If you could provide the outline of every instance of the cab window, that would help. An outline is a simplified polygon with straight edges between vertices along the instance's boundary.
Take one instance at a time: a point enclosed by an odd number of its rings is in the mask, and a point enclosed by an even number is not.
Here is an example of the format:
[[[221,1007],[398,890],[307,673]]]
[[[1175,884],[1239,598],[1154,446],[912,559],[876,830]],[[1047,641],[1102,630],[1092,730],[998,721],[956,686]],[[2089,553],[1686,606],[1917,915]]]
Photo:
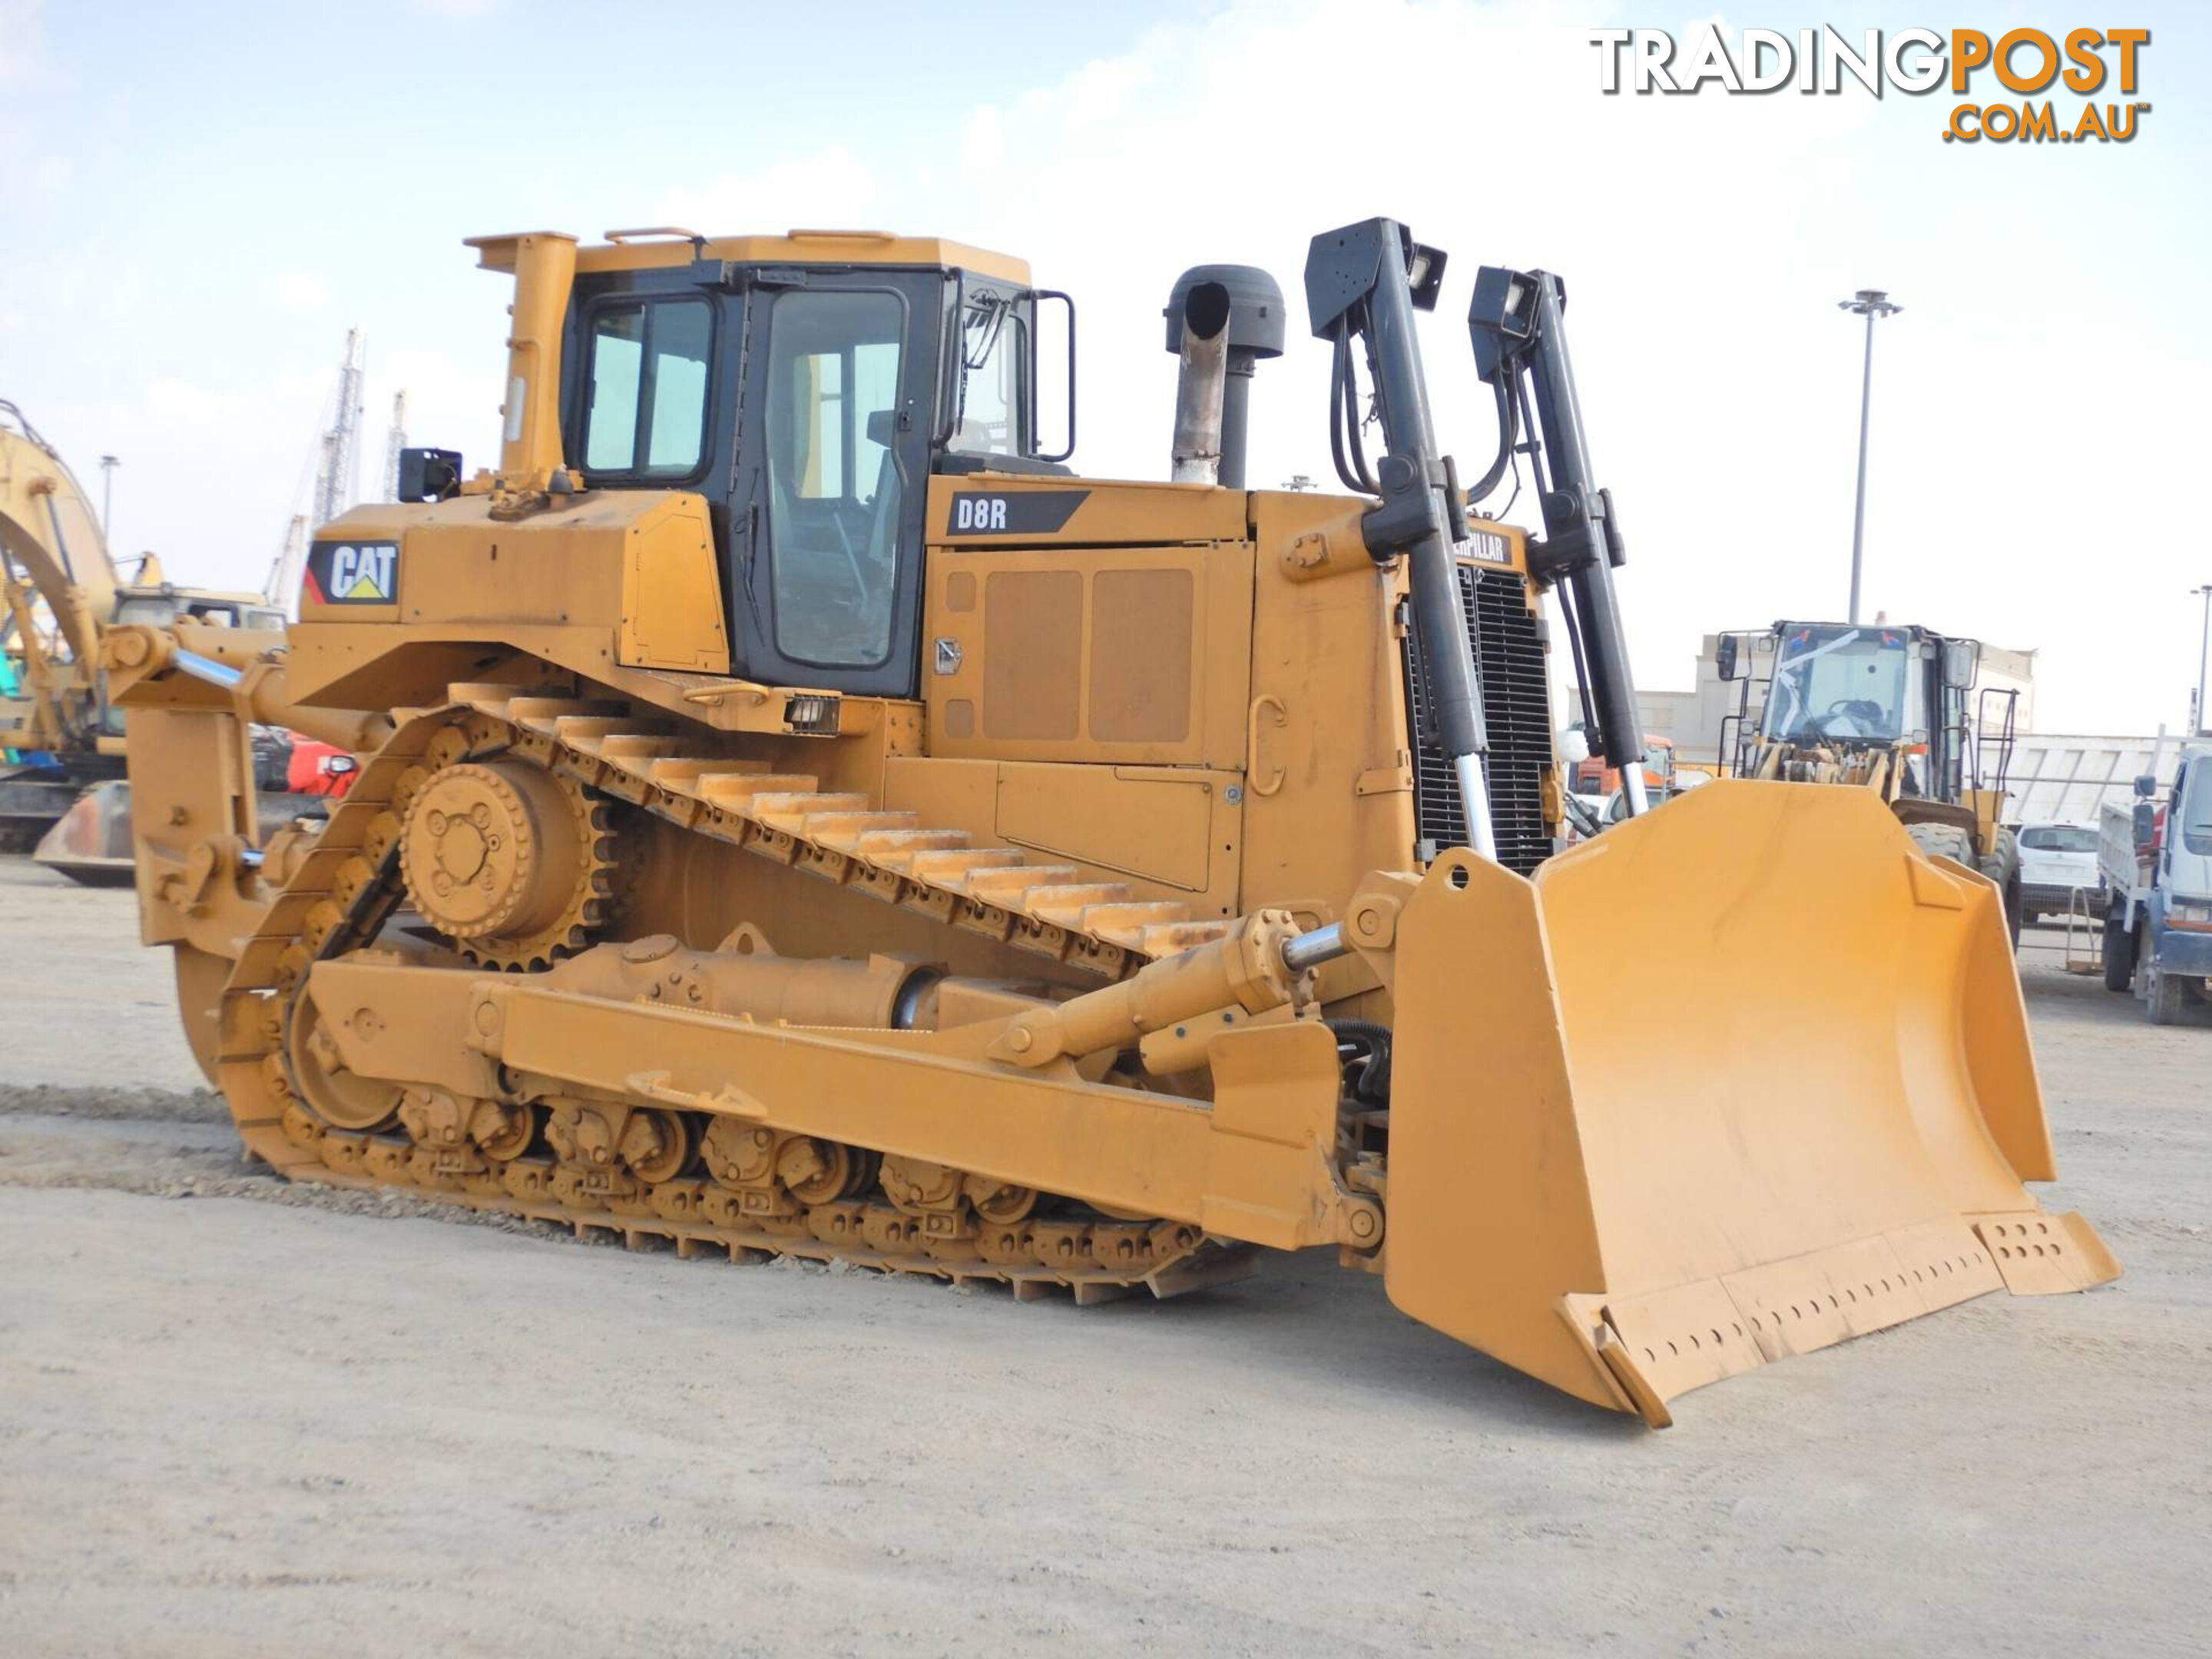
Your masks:
[[[2185,769],[2176,787],[2183,844],[2187,852],[2201,854],[2212,854],[2212,762],[2193,754],[2185,763]]]
[[[649,477],[683,477],[696,471],[704,448],[712,311],[703,300],[684,299],[619,305],[599,309],[592,321],[583,465],[587,471]]]
[[[899,532],[907,489],[894,450],[903,363],[905,305],[895,292],[867,290],[792,290],[777,295],[770,314],[765,438],[769,496],[767,518],[776,649],[796,662],[835,668],[872,667],[890,659]]]
[[[959,349],[955,389],[956,416],[947,447],[956,453],[1018,456],[1027,453],[1025,422],[1026,323],[1019,301],[1011,293],[980,287],[964,290],[958,326]]]

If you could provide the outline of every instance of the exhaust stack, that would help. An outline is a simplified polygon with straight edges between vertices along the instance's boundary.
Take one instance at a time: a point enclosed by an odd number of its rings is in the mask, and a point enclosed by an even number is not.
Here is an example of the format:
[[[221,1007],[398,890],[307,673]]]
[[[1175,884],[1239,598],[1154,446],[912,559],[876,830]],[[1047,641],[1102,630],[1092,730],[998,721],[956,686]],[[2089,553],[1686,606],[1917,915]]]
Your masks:
[[[1229,291],[1218,283],[1205,282],[1191,287],[1183,295],[1178,347],[1181,362],[1177,385],[1171,478],[1176,483],[1219,483],[1227,348],[1226,328],[1231,310]]]
[[[1178,388],[1174,477],[1178,481],[1214,483],[1234,489],[1246,487],[1249,395],[1256,362],[1281,355],[1285,341],[1284,304],[1280,289],[1267,272],[1253,266],[1212,264],[1193,267],[1177,278],[1166,308],[1166,349],[1184,357]],[[1218,374],[1219,398],[1211,427],[1212,439],[1200,441],[1216,458],[1212,467],[1185,471],[1185,412],[1191,405],[1193,368],[1184,346],[1194,306],[1201,309],[1225,303],[1225,324],[1216,330],[1225,349]],[[1220,289],[1222,300],[1199,301],[1201,289]]]

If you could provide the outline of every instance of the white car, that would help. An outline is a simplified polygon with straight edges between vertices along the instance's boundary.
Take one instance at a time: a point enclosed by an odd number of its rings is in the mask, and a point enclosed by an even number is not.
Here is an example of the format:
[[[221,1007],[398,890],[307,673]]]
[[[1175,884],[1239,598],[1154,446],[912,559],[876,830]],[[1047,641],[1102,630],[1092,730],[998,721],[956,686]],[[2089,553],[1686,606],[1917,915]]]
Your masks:
[[[2092,826],[2060,823],[2030,823],[2019,825],[2017,834],[2022,896],[2022,920],[2031,921],[2044,916],[2062,917],[2068,912],[2075,888],[2087,889],[2089,915],[2099,918],[2104,914],[2105,899],[2098,861],[2098,830]]]

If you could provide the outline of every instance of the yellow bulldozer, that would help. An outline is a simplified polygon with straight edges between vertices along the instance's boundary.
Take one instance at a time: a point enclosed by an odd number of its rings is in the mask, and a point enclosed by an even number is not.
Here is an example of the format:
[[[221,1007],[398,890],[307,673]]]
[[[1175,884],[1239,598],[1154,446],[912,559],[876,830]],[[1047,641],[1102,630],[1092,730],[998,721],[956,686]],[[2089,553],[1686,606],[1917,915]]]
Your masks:
[[[471,475],[451,451],[408,451],[400,505],[359,507],[313,532],[297,623],[281,639],[185,625],[115,630],[106,659],[126,709],[144,938],[173,949],[185,1025],[251,1152],[293,1178],[430,1192],[453,1202],[745,1260],[777,1253],[1093,1300],[1236,1280],[1267,1249],[1331,1249],[1411,1316],[1583,1400],[1662,1425],[1682,1391],[1993,1291],[2070,1291],[2119,1271],[2085,1221],[2041,1212],[2021,1184],[2054,1174],[2018,981],[1990,889],[1920,853],[1873,793],[1725,780],[1649,810],[1613,574],[1623,550],[1610,498],[1592,483],[1554,275],[1486,267],[1474,280],[1470,337],[1502,427],[1496,459],[1470,491],[1434,437],[1414,325],[1442,289],[1446,256],[1381,218],[1315,237],[1304,278],[1310,330],[1334,356],[1330,431],[1345,495],[1247,488],[1243,418],[1255,366],[1285,348],[1286,306],[1264,272],[1194,269],[1168,307],[1178,372],[1170,483],[1073,473],[1073,305],[1012,258],[945,241],[866,233],[512,234],[471,244],[514,287],[499,463]],[[253,719],[290,724],[364,756],[329,822],[258,840],[239,733]],[[1563,853],[1547,652],[1565,639],[1593,745],[1631,780],[1627,820]],[[1540,535],[1475,511],[1518,465],[1535,469]]]

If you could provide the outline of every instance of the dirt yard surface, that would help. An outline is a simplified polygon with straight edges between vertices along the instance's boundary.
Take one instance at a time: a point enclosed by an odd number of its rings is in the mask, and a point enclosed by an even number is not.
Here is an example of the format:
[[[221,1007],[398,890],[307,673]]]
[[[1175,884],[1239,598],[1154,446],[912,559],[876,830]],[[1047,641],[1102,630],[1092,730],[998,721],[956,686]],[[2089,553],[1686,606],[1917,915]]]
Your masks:
[[[0,860],[8,994],[0,1107],[0,1650],[12,1655],[941,1654],[1395,1655],[1409,1652],[2204,1654],[2212,1640],[2212,1021],[2158,1030],[2134,1002],[2057,969],[2053,933],[2030,950],[2030,1006],[2065,1180],[2043,1200],[2088,1213],[2128,1268],[2119,1285],[2085,1297],[1996,1297],[1684,1397],[1665,1433],[1580,1406],[1401,1318],[1372,1283],[1316,1258],[1275,1261],[1261,1280],[1177,1301],[1088,1308],[801,1267],[732,1267],[594,1246],[418,1202],[289,1186],[245,1168],[174,1028],[165,955],[137,948],[129,893],[77,890]]]

